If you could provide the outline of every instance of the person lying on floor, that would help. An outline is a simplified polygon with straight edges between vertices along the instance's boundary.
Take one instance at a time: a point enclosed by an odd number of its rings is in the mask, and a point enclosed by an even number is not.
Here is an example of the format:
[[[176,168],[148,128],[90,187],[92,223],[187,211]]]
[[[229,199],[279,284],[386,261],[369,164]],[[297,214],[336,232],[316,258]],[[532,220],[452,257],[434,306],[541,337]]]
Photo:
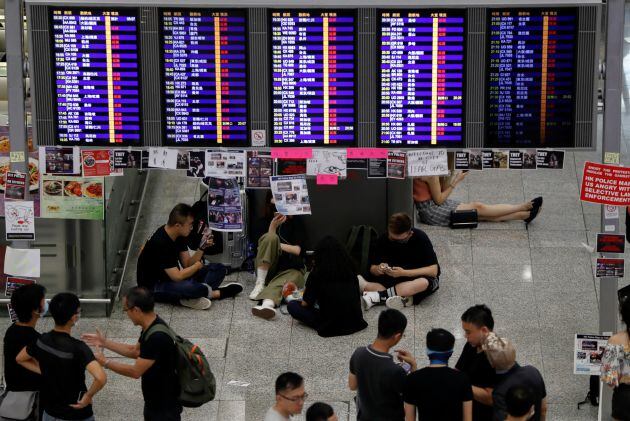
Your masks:
[[[269,223],[267,232],[260,237],[255,261],[256,273],[256,281],[255,286],[249,297],[252,300],[258,300],[260,304],[252,308],[252,315],[269,320],[276,316],[275,308],[279,306],[283,298],[282,291],[286,284],[293,283],[296,288],[303,288],[305,281],[304,275],[306,270],[304,260],[305,250],[303,246],[305,239],[305,231],[301,217],[286,216],[276,212]],[[267,206],[275,208],[275,203],[271,194],[267,194]]]
[[[138,259],[137,270],[137,285],[146,288],[154,294],[155,301],[181,305],[195,309],[204,310],[211,306],[211,299],[223,299],[233,297],[243,291],[243,287],[237,283],[230,283],[220,287],[227,273],[227,268],[220,264],[212,264],[204,265],[202,260],[205,249],[213,245],[213,241],[210,230],[203,236],[201,243],[195,253],[191,255],[185,239],[192,232],[194,219],[192,207],[186,204],[177,204],[170,213],[167,224],[159,227],[144,246]]]
[[[359,277],[361,288],[364,292],[362,303],[365,310],[379,304],[384,304],[391,308],[400,309],[411,304],[417,304],[438,290],[439,286],[440,266],[431,242],[426,233],[418,229],[413,228],[411,218],[406,213],[395,213],[389,217],[387,232],[380,236],[374,249],[370,256],[370,283]]]
[[[337,240],[331,236],[326,236],[315,247],[313,258],[313,269],[308,273],[303,299],[289,302],[287,308],[292,317],[317,331],[320,336],[325,337],[348,335],[361,330],[367,327],[367,323],[363,318],[361,307],[361,294],[357,277],[357,273],[351,258],[343,245]]]

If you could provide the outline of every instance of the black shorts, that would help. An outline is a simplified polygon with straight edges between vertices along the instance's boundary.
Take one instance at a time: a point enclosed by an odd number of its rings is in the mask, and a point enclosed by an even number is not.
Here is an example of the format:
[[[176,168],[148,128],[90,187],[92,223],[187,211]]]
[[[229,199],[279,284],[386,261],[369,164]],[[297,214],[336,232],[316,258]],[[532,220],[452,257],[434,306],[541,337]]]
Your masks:
[[[612,400],[612,417],[618,420],[623,421],[630,421],[630,384],[621,384],[616,388],[614,390]]]
[[[416,294],[413,297],[413,305],[419,304],[423,300],[434,293],[439,289],[439,277],[423,277],[429,281],[429,286],[426,290]],[[395,278],[386,275],[376,278],[374,278],[373,281],[382,285],[387,289],[391,288],[400,283],[414,280],[419,278],[418,277],[410,278],[403,277]]]

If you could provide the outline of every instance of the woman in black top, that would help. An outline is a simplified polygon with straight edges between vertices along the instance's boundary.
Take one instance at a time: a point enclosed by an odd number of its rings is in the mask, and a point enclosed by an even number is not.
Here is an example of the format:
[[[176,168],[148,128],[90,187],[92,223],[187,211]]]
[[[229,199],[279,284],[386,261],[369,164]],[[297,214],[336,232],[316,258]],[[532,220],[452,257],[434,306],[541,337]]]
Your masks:
[[[11,294],[11,305],[16,314],[18,321],[14,323],[7,329],[4,339],[4,362],[7,391],[40,391],[41,376],[17,364],[16,357],[23,348],[35,342],[41,335],[35,330],[36,322],[47,312],[47,304],[45,300],[45,288],[37,283],[20,287]]]
[[[294,318],[317,330],[320,336],[326,337],[346,335],[354,333],[367,327],[367,323],[363,318],[360,301],[361,297],[356,271],[349,255],[343,246],[334,237],[328,236],[321,240],[315,249],[313,259],[314,266],[308,277],[302,301],[293,301],[288,304],[288,311]]]

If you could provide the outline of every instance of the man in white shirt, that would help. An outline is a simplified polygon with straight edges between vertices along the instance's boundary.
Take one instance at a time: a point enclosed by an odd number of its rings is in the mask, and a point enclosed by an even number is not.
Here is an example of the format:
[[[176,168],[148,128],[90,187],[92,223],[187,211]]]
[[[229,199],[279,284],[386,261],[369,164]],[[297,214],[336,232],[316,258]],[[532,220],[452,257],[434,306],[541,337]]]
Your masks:
[[[267,412],[263,421],[290,421],[292,416],[301,414],[303,409],[304,403],[308,396],[305,392],[304,379],[298,374],[291,372],[282,373],[275,381],[276,403]]]

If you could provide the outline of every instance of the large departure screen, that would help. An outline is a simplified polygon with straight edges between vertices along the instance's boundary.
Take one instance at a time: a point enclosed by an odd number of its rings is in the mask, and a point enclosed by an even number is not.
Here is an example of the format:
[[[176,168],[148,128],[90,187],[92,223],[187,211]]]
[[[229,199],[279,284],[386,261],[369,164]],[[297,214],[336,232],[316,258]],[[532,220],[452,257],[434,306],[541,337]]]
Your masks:
[[[247,120],[246,21],[244,10],[214,11],[209,9],[162,10],[163,121],[166,144],[185,146],[247,146],[248,140]]]
[[[442,11],[381,11],[380,64],[380,128],[380,144],[385,146],[454,147],[463,147],[464,135],[465,24],[465,10],[454,9]]]
[[[575,74],[577,33],[577,8],[558,8],[554,9],[490,9],[488,13],[488,28],[486,145],[497,147],[571,147],[574,143]]]
[[[271,11],[272,111],[273,145],[325,145],[353,146],[355,139],[355,95],[356,91],[355,14],[350,11],[321,11],[304,10],[300,11]]]
[[[141,125],[138,38],[138,22],[136,9],[68,9],[51,8],[52,56],[55,82],[57,143],[62,144],[92,145],[126,144],[138,146],[141,142]]]

